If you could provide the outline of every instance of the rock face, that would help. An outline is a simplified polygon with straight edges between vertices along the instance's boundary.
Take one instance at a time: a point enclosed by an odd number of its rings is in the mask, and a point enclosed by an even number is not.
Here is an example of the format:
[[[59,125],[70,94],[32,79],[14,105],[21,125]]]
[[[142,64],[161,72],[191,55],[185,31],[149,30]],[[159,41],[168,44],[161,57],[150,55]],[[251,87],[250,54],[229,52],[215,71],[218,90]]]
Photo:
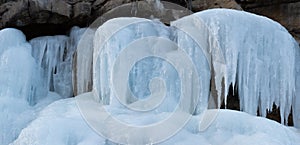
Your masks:
[[[278,22],[287,28],[287,29],[296,39],[300,44],[300,0],[249,0],[245,0],[238,3],[243,7],[243,9],[250,12],[266,16]]]
[[[196,0],[192,1],[192,10],[195,11],[199,11],[207,9],[216,8],[228,8],[233,9],[242,10],[241,6],[234,0]]]
[[[94,19],[113,8],[126,3],[128,3],[132,0],[0,0],[0,29],[7,27],[16,27],[22,29],[26,35],[34,35],[28,37],[30,38],[47,34],[49,35],[60,34],[64,34],[60,31],[68,31],[71,27],[75,25],[84,27],[91,23]],[[243,10],[266,16],[277,21],[287,28],[300,43],[300,0],[167,0],[181,5],[190,8],[194,11],[199,11],[212,8],[227,8]],[[34,29],[38,30],[33,34],[26,29]],[[42,33],[47,30],[51,30],[55,34],[49,33]],[[45,31],[44,27],[48,27]]]
[[[88,24],[92,19],[94,17],[101,15],[101,12],[107,11],[116,6],[129,2],[129,0],[115,0],[111,1],[99,0],[15,0],[11,1],[1,0],[0,3],[0,29],[6,27],[20,27],[32,24],[62,24],[71,26],[74,25],[80,25],[82,26]]]

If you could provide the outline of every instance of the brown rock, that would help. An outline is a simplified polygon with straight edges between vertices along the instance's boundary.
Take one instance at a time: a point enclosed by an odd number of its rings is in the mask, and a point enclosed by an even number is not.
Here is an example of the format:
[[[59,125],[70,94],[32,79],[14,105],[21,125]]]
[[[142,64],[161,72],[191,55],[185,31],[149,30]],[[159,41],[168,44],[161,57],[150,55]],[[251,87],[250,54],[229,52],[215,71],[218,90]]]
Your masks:
[[[243,6],[245,10],[257,14],[266,16],[278,22],[284,26],[295,38],[300,44],[300,0],[278,0],[263,2],[257,0],[253,3],[242,3]]]
[[[28,12],[28,1],[26,0],[21,0],[19,1],[13,1],[5,3],[0,6],[0,14],[1,12],[0,21],[0,28],[2,28],[6,26],[6,25],[13,24],[17,26],[23,26],[28,24],[29,22],[30,24],[30,18]]]
[[[74,13],[74,17],[73,15],[74,18],[82,16],[87,16],[87,17],[91,15],[91,9],[92,11],[91,4],[92,3],[86,2],[80,2],[75,4],[73,9]]]
[[[52,9],[50,10],[54,13],[56,13],[60,15],[65,16],[69,18],[71,17],[72,11],[72,6],[66,2],[61,0],[52,0],[51,4],[52,8],[51,6]]]
[[[195,11],[199,11],[207,9],[216,8],[226,8],[233,9],[242,10],[242,9],[239,4],[237,4],[235,0],[196,0],[192,1],[192,10]]]

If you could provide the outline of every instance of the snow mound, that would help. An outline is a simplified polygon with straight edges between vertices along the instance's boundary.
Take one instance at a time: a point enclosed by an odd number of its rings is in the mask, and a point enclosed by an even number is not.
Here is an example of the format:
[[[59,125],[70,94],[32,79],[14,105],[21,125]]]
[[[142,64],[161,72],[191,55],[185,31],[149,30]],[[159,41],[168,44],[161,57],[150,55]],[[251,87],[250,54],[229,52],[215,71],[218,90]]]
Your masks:
[[[295,145],[300,144],[299,130],[291,127],[287,127],[276,122],[260,117],[253,116],[243,112],[227,110],[219,110],[218,115],[210,127],[203,131],[199,131],[200,120],[204,120],[212,114],[214,114],[216,110],[209,110],[201,114],[193,117],[187,125],[187,126],[174,136],[160,144],[178,144],[212,144],[216,145],[227,144],[229,145],[234,144],[258,144]],[[27,128],[23,129],[18,139],[14,141],[11,145],[17,145],[26,144],[37,145],[41,144],[46,145],[56,144],[57,145],[86,144],[105,144],[109,143],[114,144],[98,135],[89,127],[81,116],[79,110],[76,105],[75,99],[71,98],[72,99],[65,99],[54,102],[43,110],[39,115]],[[120,112],[118,115],[126,120],[127,119],[133,116],[133,114],[128,114],[125,112]],[[149,117],[146,121],[155,118],[155,114],[153,114],[154,116]],[[137,121],[141,122],[145,122],[145,118]],[[158,118],[161,114],[156,115]]]
[[[27,128],[23,129],[19,136],[19,138],[10,145],[21,145],[25,144],[36,145],[69,145],[76,144],[80,145],[91,144],[104,144],[106,140],[99,136],[92,130],[89,127],[81,116],[79,111],[76,105],[76,102],[74,98],[64,99],[55,102],[51,104],[39,113],[38,118],[31,122],[31,123]]]

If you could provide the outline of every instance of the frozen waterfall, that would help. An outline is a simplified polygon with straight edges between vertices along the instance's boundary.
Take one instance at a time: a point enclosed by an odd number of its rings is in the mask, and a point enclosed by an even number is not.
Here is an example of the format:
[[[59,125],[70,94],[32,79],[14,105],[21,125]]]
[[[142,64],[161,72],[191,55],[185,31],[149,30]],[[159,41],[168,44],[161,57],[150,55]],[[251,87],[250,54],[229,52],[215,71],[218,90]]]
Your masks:
[[[41,74],[44,79],[43,81],[43,85],[47,91],[51,91],[56,92],[62,96],[69,97],[73,96],[73,86],[78,84],[73,84],[72,77],[72,70],[75,69],[80,68],[81,65],[75,66],[73,69],[73,56],[76,50],[78,42],[85,30],[78,27],[73,27],[71,30],[70,36],[59,35],[57,36],[46,36],[35,38],[29,41],[32,46],[32,55],[36,60],[41,69]]]
[[[221,97],[222,85],[225,92],[225,104],[230,83],[238,89],[241,110],[254,115],[260,115],[265,117],[268,111],[272,110],[273,103],[280,107],[281,123],[287,123],[287,118],[293,107],[296,111],[299,105],[299,95],[296,96],[296,65],[296,51],[299,51],[298,44],[285,28],[278,23],[264,17],[240,11],[221,9],[216,9],[200,12],[180,19],[171,23],[171,28],[164,27],[160,24],[143,19],[132,18],[124,19],[114,19],[108,22],[98,29],[94,41],[94,67],[95,71],[94,76],[94,89],[99,90],[98,94],[104,102],[110,102],[104,98],[113,99],[116,94],[111,90],[112,82],[110,74],[116,58],[129,43],[141,38],[154,36],[168,39],[177,43],[192,59],[197,68],[198,73],[202,75],[200,82],[202,87],[199,96],[199,106],[207,108],[209,92],[209,85],[210,71],[215,71],[215,82],[218,93],[217,103],[219,107],[222,101]],[[139,84],[149,84],[149,78],[141,77],[145,80],[140,79],[139,75],[144,75],[148,70],[136,64],[131,72],[135,78],[128,78],[129,88],[133,87],[132,92],[135,95],[146,96],[145,91],[148,88],[135,88],[144,86]],[[147,60],[142,64],[147,65],[148,62],[154,66],[159,66],[160,62]],[[170,77],[165,80],[176,80],[176,73],[172,72]],[[176,99],[176,94],[180,94],[180,89],[174,89],[172,97]],[[293,111],[293,114],[296,118],[294,124],[297,126],[300,122],[297,121],[298,112]],[[164,72],[171,69],[166,67],[158,69]],[[155,68],[152,68],[150,72],[155,74]],[[113,35],[112,39],[108,40],[107,36]],[[100,61],[95,59],[99,53]],[[130,23],[130,26],[121,27]],[[129,98],[130,103],[135,101]],[[98,51],[103,47],[102,53]],[[261,114],[256,114],[258,109]],[[138,79],[137,83],[131,83]],[[179,84],[175,82],[171,84]]]
[[[272,110],[273,103],[280,107],[281,123],[287,123],[287,118],[291,110],[293,99],[299,100],[299,95],[295,96],[295,83],[296,79],[295,68],[296,51],[300,51],[297,43],[284,27],[270,19],[245,12],[222,9],[217,9],[213,10],[208,10],[191,15],[174,22],[172,25],[191,34],[194,39],[197,39],[200,45],[204,46],[204,51],[207,57],[212,60],[213,68],[215,72],[215,82],[218,92],[218,100],[220,100],[222,88],[222,80],[224,77],[225,103],[229,85],[237,85],[240,102],[240,109],[251,114],[256,115],[258,108],[261,115],[265,117],[268,110]],[[296,125],[300,125],[299,121],[294,120]],[[298,107],[299,105],[294,104],[293,109]],[[296,113],[294,110],[294,116],[300,116]],[[204,38],[199,35],[204,35]],[[197,33],[192,32],[197,31]]]
[[[143,126],[161,121],[173,114],[180,101],[185,100],[182,107],[189,109],[187,114],[191,115],[191,119],[178,133],[162,144],[173,144],[177,143],[192,144],[200,140],[205,144],[234,144],[238,143],[259,144],[277,143],[282,144],[299,144],[300,112],[300,50],[299,45],[283,26],[267,18],[241,11],[222,9],[213,9],[204,11],[173,21],[169,27],[156,20],[152,20],[140,18],[117,18],[109,20],[95,31],[87,28],[72,27],[69,35],[47,36],[35,38],[27,42],[25,36],[21,31],[10,28],[0,30],[0,144],[98,144],[110,144],[108,140],[99,136],[88,127],[74,98],[66,98],[75,95],[95,97],[98,102],[92,102],[89,107],[99,102],[105,104],[104,108],[120,120],[127,124]],[[206,111],[209,107],[209,100],[213,100],[216,108],[220,108],[223,98],[226,106],[228,90],[231,83],[239,94],[240,110],[248,113],[225,110],[220,110],[211,126],[201,133],[199,122],[204,115],[213,115],[213,110]],[[160,105],[156,108],[145,113],[136,112],[125,107],[123,103],[134,106],[140,100],[145,100],[164,95]],[[280,107],[281,124],[287,123],[287,118],[292,109],[294,128],[281,125],[273,121],[258,117],[256,115],[266,116],[274,103]],[[216,87],[217,95],[213,95],[211,89],[212,79]],[[117,100],[118,91],[117,85],[124,85],[121,89],[121,99]],[[105,122],[112,131],[120,129]],[[185,95],[182,91],[190,91],[192,95]],[[147,57],[136,57],[143,54]],[[181,77],[187,73],[187,78]],[[81,49],[76,50],[79,44]],[[92,92],[84,93],[92,89]],[[158,45],[164,46],[159,49]]]

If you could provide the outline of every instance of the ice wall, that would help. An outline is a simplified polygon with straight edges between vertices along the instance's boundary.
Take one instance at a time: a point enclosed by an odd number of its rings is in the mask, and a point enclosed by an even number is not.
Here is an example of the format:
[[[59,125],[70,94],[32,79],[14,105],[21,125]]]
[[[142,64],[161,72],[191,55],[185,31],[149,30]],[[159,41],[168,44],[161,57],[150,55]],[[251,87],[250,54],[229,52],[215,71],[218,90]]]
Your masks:
[[[59,97],[56,96],[50,96],[46,97],[45,90],[41,86],[41,78],[39,74],[38,66],[35,60],[31,55],[31,46],[28,42],[27,44],[25,36],[21,31],[11,28],[10,28],[0,30],[0,117],[1,115],[0,124],[0,144],[8,144],[16,138],[17,138],[21,130],[32,120],[33,120],[36,114],[35,110],[41,109],[48,104]],[[42,101],[38,99],[42,97],[49,98],[48,101]]]
[[[37,67],[33,57],[31,55],[31,45],[26,42],[25,35],[21,31],[14,29],[8,28],[0,31],[0,91],[0,96],[6,96],[20,98],[24,100],[28,100],[29,104],[34,104],[34,97],[41,94],[39,84],[39,77],[37,73]]]
[[[72,65],[73,55],[76,50],[78,41],[79,41],[80,37],[85,30],[78,27],[73,27],[71,30],[70,36],[59,35],[57,36],[46,36],[35,38],[29,41],[32,46],[32,55],[36,60],[40,67],[40,71],[43,79],[43,85],[48,91],[52,91],[56,92],[62,96],[67,97],[73,96],[72,72]]]
[[[296,93],[295,97],[293,101],[293,108],[292,106],[293,112],[293,118],[294,126],[298,128],[300,128],[300,47],[297,48],[297,46],[298,46],[300,45],[296,43],[295,45],[296,45],[296,80],[295,78],[296,84]]]
[[[272,109],[273,102],[280,107],[281,122],[285,124],[291,109],[293,99],[295,96],[295,57],[296,49],[299,49],[296,42],[286,29],[279,24],[265,17],[259,16],[245,12],[233,10],[221,9],[215,9],[213,10],[206,10],[184,18],[174,22],[173,26],[186,30],[202,45],[209,59],[212,59],[211,63],[215,72],[215,83],[218,91],[219,105],[221,100],[222,80],[224,77],[225,103],[228,90],[230,84],[237,85],[240,99],[240,110],[256,115],[258,107],[261,115],[266,117],[266,110]],[[206,35],[205,38],[200,37],[202,34]],[[300,99],[297,95],[295,100]],[[194,30],[198,33],[193,33]],[[191,25],[193,29],[189,28]]]
[[[150,83],[153,78],[161,78],[166,84],[166,98],[157,109],[160,111],[171,111],[175,108],[179,101],[182,87],[184,87],[182,83],[180,72],[183,71],[190,71],[187,67],[181,66],[183,68],[174,68],[173,62],[170,62],[168,55],[172,56],[172,53],[178,53],[179,49],[171,50],[167,52],[162,48],[152,52],[151,53],[151,57],[146,57],[135,62],[128,73],[119,66],[127,66],[133,56],[142,55],[138,50],[146,47],[145,45],[153,46],[161,44],[155,41],[152,43],[145,41],[142,45],[134,46],[135,51],[130,52],[131,47],[127,49],[131,44],[144,38],[152,38],[154,37],[170,41],[177,44],[192,61],[184,66],[192,65],[197,70],[196,74],[189,72],[192,75],[198,75],[199,79],[200,87],[201,93],[197,95],[201,104],[197,107],[198,111],[206,109],[209,95],[209,85],[210,75],[209,66],[207,61],[203,54],[202,50],[190,37],[180,30],[174,31],[159,22],[140,18],[117,18],[108,21],[97,29],[94,40],[93,80],[94,84],[93,89],[96,95],[96,99],[105,104],[110,104],[113,106],[119,102],[116,99],[117,94],[114,90],[112,76],[114,67],[118,68],[114,71],[121,71],[126,79],[119,80],[118,83],[124,83],[121,81],[127,81],[128,87],[127,94],[123,94],[126,98],[128,103],[134,103],[138,99],[144,99],[152,95]],[[119,64],[115,64],[120,56],[125,53],[129,54],[128,61],[124,60]],[[166,58],[160,58],[156,56],[156,53],[167,53]],[[192,106],[199,103],[193,100],[189,106]],[[161,47],[167,46],[169,45],[163,43]],[[178,61],[182,61],[182,58],[177,58]],[[186,100],[185,96],[181,96]],[[193,109],[190,113],[194,113]]]
[[[222,90],[225,89],[225,103],[226,105],[228,89],[231,83],[234,88],[238,88],[238,92],[240,97],[240,106],[241,110],[257,116],[258,109],[261,116],[266,116],[267,111],[272,109],[273,103],[280,107],[281,122],[285,124],[292,107],[296,110],[299,105],[299,97],[295,97],[296,93],[296,74],[295,67],[296,51],[299,47],[293,37],[289,34],[287,30],[278,23],[264,17],[240,11],[223,9],[215,9],[201,12],[180,19],[171,23],[172,28],[166,28],[148,22],[151,26],[135,24],[138,21],[146,21],[133,18],[114,19],[106,23],[97,30],[94,45],[94,89],[98,90],[97,94],[99,99],[105,102],[109,102],[106,98],[113,98],[114,95],[111,86],[111,68],[114,61],[122,50],[131,42],[148,36],[163,37],[171,40],[177,43],[192,59],[197,68],[198,73],[202,75],[201,80],[202,91],[199,98],[198,111],[207,108],[209,92],[209,86],[210,72],[214,70],[216,88],[218,92],[217,106],[220,107]],[[131,90],[134,94],[136,90],[143,90],[140,92],[136,92],[136,96],[148,96],[147,88],[137,84],[147,84],[148,76],[144,77],[145,81],[141,81],[139,74],[146,72],[155,73],[155,65],[160,65],[160,63],[155,61],[149,61],[140,66],[138,64],[133,67],[133,77],[129,79],[129,86],[135,88]],[[147,70],[141,66],[147,65],[152,63],[151,70]],[[168,79],[176,79],[176,75],[171,75]],[[178,89],[174,89],[174,95],[179,93]],[[100,54],[100,60],[95,59],[97,54]],[[101,46],[104,52],[99,52]],[[130,22],[131,26],[121,27],[129,24]],[[157,68],[163,70],[167,68]],[[108,40],[111,35],[112,39]],[[157,32],[165,32],[164,34]],[[297,115],[294,110],[294,115]]]
[[[93,84],[92,79],[92,73],[93,49],[93,44],[94,30],[88,28],[84,28],[76,32],[77,36],[78,35],[82,37],[73,37],[74,39],[74,44],[78,44],[75,54],[73,58],[74,58],[72,62],[73,64],[72,77],[73,75],[73,86],[74,96],[76,96],[83,93],[91,91],[92,89]],[[72,39],[72,35],[71,33],[71,37]]]

